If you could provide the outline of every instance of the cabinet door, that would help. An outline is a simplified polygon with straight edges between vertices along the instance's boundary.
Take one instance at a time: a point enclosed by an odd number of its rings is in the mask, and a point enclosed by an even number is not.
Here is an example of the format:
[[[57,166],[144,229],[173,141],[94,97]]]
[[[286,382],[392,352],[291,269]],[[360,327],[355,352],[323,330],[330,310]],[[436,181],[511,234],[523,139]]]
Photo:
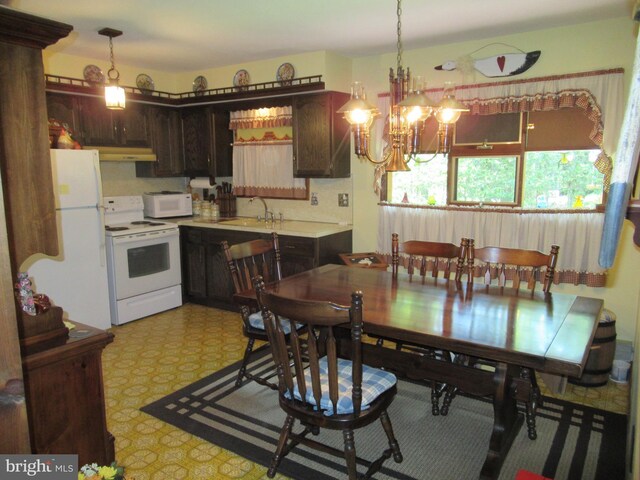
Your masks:
[[[227,303],[232,304],[233,302],[232,296],[234,292],[232,282],[222,247],[218,241],[210,242],[207,248],[206,270],[207,274],[207,297],[210,301]]]
[[[48,119],[54,119],[62,123],[64,123],[80,138],[80,132],[78,130],[79,125],[77,108],[75,98],[73,95],[54,93],[46,93],[47,113]],[[83,144],[82,138],[77,139]]]
[[[31,442],[34,453],[40,454],[73,453],[77,454],[80,465],[97,461],[101,465],[109,465],[114,459],[113,438],[107,430],[105,411],[101,358],[102,346],[68,342],[62,347],[53,348],[39,354],[49,356],[50,365],[29,366],[29,357],[25,357],[25,388],[31,431]]]
[[[183,287],[186,296],[191,298],[202,299],[206,298],[206,269],[205,265],[206,253],[206,247],[203,241],[202,236],[204,232],[201,229],[181,228],[182,236],[181,240],[183,273],[182,277]]]
[[[145,105],[128,103],[124,111],[115,112],[117,141],[120,146],[139,147],[149,147],[148,118]]]
[[[212,130],[212,145],[213,161],[208,174],[215,176],[232,176],[232,149],[231,144],[233,141],[233,132],[229,129],[230,117],[229,111],[220,111],[210,110],[210,114]]]
[[[293,103],[293,126],[294,148],[293,168],[295,177],[348,177],[350,173],[350,143],[348,124],[335,112],[341,104],[347,101],[349,95],[332,92],[312,95],[304,95],[295,97]]]
[[[290,236],[279,236],[279,244],[281,255],[281,265],[283,277],[285,277],[311,269],[318,266],[318,240],[313,238],[298,237]]]
[[[185,175],[190,176],[205,176],[209,175],[209,166],[212,160],[211,155],[211,128],[210,119],[207,108],[198,107],[185,109],[182,114],[182,122],[184,153],[185,171]]]
[[[115,112],[106,108],[104,99],[96,97],[77,97],[78,115],[82,137],[84,140],[84,145],[95,146],[118,146],[118,135],[116,123]]]
[[[159,177],[180,176],[184,175],[184,161],[182,143],[181,114],[177,110],[170,107],[147,107],[150,144],[157,158],[157,162],[136,162],[136,177]]]

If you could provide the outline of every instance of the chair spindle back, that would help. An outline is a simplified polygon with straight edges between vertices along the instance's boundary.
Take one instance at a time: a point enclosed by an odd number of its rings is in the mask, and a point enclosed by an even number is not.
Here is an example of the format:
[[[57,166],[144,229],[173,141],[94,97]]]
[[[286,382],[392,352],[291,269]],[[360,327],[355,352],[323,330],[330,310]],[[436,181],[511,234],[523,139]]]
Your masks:
[[[362,292],[353,292],[350,306],[343,306],[329,302],[311,301],[287,298],[265,291],[265,285],[262,278],[258,277],[254,279],[254,286],[271,346],[273,358],[277,368],[279,380],[280,401],[288,403],[290,407],[311,415],[324,416],[324,411],[314,408],[313,404],[307,401],[307,395],[310,390],[316,405],[320,405],[322,394],[321,385],[328,383],[328,396],[333,407],[333,412],[337,412],[339,391],[338,378],[338,353],[336,335],[338,326],[350,326],[352,343],[350,350],[353,367],[353,383],[352,398],[355,416],[360,413],[362,398],[362,366],[361,347],[362,325]],[[298,333],[300,325],[306,326],[307,335],[303,340]],[[290,337],[287,343],[283,322],[289,322]],[[293,393],[296,386],[302,400],[294,399]],[[322,371],[321,360],[326,357],[326,373]],[[328,382],[322,380],[320,375],[326,375]]]
[[[440,264],[444,262],[444,268],[443,272],[444,278],[450,278],[452,264],[454,264],[455,272],[455,280],[460,281],[463,273],[469,239],[463,237],[459,246],[449,243],[411,240],[400,243],[399,238],[397,233],[392,233],[392,269],[393,275],[397,275],[400,262],[400,253],[408,255],[407,273],[413,276],[415,269],[415,263],[419,262],[419,275],[425,279],[430,269],[431,276],[436,279],[440,272]],[[429,270],[429,263],[431,267]]]
[[[485,284],[489,285],[495,280],[498,286],[505,286],[508,276],[512,278],[512,288],[519,289],[523,275],[527,280],[527,288],[531,291],[535,290],[537,279],[540,275],[541,268],[546,267],[542,281],[544,292],[549,292],[552,284],[558,257],[559,246],[552,245],[549,254],[534,250],[518,249],[498,247],[490,247],[476,248],[472,239],[468,249],[467,261],[469,272],[468,282],[472,282],[475,275],[478,271],[475,264],[478,259],[481,263],[479,273],[484,279]],[[508,273],[509,269],[513,271]]]
[[[260,239],[229,246],[226,240],[222,242],[223,249],[233,284],[235,293],[252,289],[252,278],[257,275],[261,275],[266,283],[282,279],[280,253],[277,233],[273,232],[271,241]]]

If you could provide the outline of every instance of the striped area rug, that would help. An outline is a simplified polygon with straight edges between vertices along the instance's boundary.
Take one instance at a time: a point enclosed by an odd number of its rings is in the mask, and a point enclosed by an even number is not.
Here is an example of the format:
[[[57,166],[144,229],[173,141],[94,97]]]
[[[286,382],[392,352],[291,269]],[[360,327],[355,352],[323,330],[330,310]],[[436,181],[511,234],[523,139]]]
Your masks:
[[[431,478],[458,480],[478,478],[487,451],[492,425],[492,404],[486,400],[458,396],[454,401],[447,417],[431,416],[430,390],[423,385],[401,380],[389,412],[404,458],[401,464],[387,460],[377,479],[420,480]],[[233,387],[239,364],[234,364],[140,409],[159,419],[264,466],[268,466],[284,419],[284,413],[277,404],[277,393],[253,382],[248,382],[239,388]],[[524,425],[514,442],[501,470],[500,480],[513,480],[518,470],[523,469],[557,480],[624,479],[626,416],[545,397],[538,411],[537,424],[538,438],[534,441],[529,440]],[[299,446],[286,457],[277,471],[293,479],[326,480],[347,477],[342,459]],[[377,458],[386,439],[379,421],[355,432],[356,448],[359,457],[367,459]],[[322,430],[318,439],[342,449],[342,432]],[[270,356],[264,355],[251,366],[252,370],[271,367]]]

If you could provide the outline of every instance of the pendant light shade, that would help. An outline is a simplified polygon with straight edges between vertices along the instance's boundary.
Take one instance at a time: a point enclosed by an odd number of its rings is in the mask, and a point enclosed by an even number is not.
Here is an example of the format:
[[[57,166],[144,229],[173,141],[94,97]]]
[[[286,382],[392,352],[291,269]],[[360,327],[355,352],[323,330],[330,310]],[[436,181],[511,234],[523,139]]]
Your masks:
[[[126,105],[126,97],[124,89],[119,84],[119,71],[115,68],[113,49],[113,45],[112,38],[122,35],[122,31],[109,28],[103,28],[97,33],[109,37],[110,56],[111,66],[107,75],[108,79],[108,83],[105,87],[105,104],[108,109],[119,110],[123,110]]]

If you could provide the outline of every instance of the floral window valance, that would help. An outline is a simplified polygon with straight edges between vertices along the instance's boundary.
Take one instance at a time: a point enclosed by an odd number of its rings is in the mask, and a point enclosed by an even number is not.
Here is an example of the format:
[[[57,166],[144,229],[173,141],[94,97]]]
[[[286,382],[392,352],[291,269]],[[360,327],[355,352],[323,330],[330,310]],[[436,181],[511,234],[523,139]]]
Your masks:
[[[606,190],[610,180],[612,169],[611,157],[615,152],[624,112],[623,85],[623,68],[612,69],[508,81],[456,86],[456,97],[470,108],[471,114],[484,115],[507,113],[556,110],[567,107],[577,107],[583,109],[588,118],[593,122],[593,128],[589,137],[603,150],[595,166],[605,175],[604,185]],[[378,106],[383,115],[388,115],[389,107],[388,92],[378,96]],[[437,102],[442,96],[443,89],[427,89],[428,96]],[[382,145],[384,122],[378,122],[376,136]],[[379,192],[379,180],[384,172],[383,167],[376,170],[376,182],[373,189]]]
[[[262,128],[270,128],[288,126],[292,126],[292,110],[291,106],[285,106],[236,111],[230,112],[230,129],[234,130],[239,129]]]

